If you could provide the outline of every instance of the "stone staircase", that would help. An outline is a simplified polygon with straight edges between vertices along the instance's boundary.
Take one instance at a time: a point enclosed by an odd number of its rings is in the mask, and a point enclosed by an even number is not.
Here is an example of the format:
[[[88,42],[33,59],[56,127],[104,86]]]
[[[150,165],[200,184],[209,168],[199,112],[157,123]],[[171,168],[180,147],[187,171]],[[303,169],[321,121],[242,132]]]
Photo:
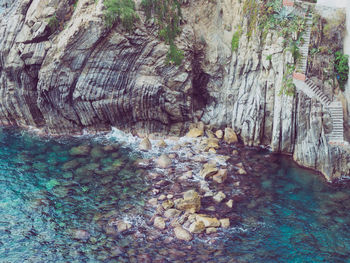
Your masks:
[[[301,91],[311,98],[315,98],[317,100],[322,103],[329,112],[332,120],[333,128],[331,134],[328,135],[329,143],[332,144],[337,144],[344,145],[344,131],[343,124],[344,120],[342,103],[336,100],[332,101],[328,98],[320,88],[310,79],[306,77],[307,71],[307,66],[312,24],[313,24],[313,17],[312,13],[308,12],[308,3],[304,6],[303,2],[299,1],[295,1],[294,6],[294,14],[298,16],[305,17],[306,21],[306,30],[302,36],[303,40],[300,44],[299,49],[301,56],[298,62],[297,61],[296,69],[293,75],[293,81],[297,89]]]
[[[313,15],[308,13],[305,17],[306,21],[306,29],[303,35],[302,36],[302,43],[299,48],[300,54],[301,56],[296,66],[296,71],[304,74],[306,73],[308,57],[309,49],[311,34],[311,30],[313,22]]]
[[[333,102],[329,104],[327,108],[330,113],[333,125],[333,128],[331,134],[329,135],[329,139],[330,143],[342,143],[344,142],[344,138],[343,117],[343,107],[341,102],[339,101],[333,101]]]

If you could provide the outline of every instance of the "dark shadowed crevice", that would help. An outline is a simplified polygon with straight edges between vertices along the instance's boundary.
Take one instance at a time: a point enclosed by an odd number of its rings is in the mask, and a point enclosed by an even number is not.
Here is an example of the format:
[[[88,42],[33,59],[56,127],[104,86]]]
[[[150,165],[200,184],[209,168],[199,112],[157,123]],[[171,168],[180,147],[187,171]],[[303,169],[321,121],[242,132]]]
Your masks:
[[[192,86],[193,111],[200,110],[198,109],[203,109],[212,100],[207,89],[207,85],[209,81],[210,77],[210,75],[204,72],[203,71],[200,64],[201,53],[195,53],[194,56],[192,64],[193,73]]]

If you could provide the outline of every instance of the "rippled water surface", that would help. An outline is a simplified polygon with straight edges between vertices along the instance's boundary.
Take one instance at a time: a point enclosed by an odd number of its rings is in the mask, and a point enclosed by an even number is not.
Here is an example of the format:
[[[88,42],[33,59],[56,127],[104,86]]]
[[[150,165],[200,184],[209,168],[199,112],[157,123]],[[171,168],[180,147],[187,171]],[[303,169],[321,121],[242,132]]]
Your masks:
[[[147,171],[136,167],[135,161],[142,156],[121,138],[89,139],[42,140],[24,133],[2,129],[0,133],[0,262],[213,262],[350,262],[350,190],[346,183],[330,186],[318,175],[295,166],[288,158],[272,155],[265,151],[239,148],[240,157],[248,171],[248,175],[236,176],[241,182],[240,193],[234,200],[234,208],[227,213],[236,220],[228,230],[220,231],[212,237],[198,236],[189,243],[168,239],[172,230],[161,232],[155,229],[149,237],[151,227],[148,222],[152,212],[145,205],[150,196],[152,186],[145,175]],[[110,223],[111,218],[120,218],[134,226],[131,230],[122,234],[117,233]],[[71,147],[84,145],[79,154]],[[83,237],[77,238],[77,233],[83,233]]]

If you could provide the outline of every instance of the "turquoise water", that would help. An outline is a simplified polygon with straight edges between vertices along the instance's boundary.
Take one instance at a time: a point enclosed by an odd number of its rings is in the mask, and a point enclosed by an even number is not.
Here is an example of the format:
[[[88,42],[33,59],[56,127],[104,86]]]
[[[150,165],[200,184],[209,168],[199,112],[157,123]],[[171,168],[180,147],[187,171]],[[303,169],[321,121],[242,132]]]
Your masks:
[[[145,204],[150,197],[151,184],[144,170],[135,165],[135,161],[142,156],[129,145],[115,139],[73,138],[57,140],[43,140],[22,132],[3,129],[0,133],[0,262],[186,262],[350,262],[350,188],[346,182],[329,185],[317,174],[298,167],[286,157],[271,155],[267,151],[241,148],[239,160],[231,159],[230,162],[242,161],[250,174],[234,177],[242,182],[234,200],[234,208],[226,214],[231,218],[232,228],[220,232],[213,238],[199,236],[189,243],[168,239],[170,232],[162,232],[152,229],[149,222],[152,212]],[[110,223],[117,218],[129,222],[134,227],[121,235]],[[77,239],[77,230],[85,231],[86,237]],[[224,188],[228,191],[234,188],[229,179]],[[73,147],[83,145],[79,155]]]

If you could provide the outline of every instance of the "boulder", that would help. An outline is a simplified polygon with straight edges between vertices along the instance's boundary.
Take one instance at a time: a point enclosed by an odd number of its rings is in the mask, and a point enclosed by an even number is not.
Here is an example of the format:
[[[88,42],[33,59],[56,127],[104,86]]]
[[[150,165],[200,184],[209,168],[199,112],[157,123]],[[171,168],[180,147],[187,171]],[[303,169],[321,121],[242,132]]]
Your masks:
[[[152,149],[152,146],[150,141],[147,137],[145,138],[140,142],[139,146],[139,150],[144,151],[148,151]]]
[[[155,161],[158,168],[162,168],[165,169],[170,167],[172,163],[172,161],[167,155],[163,154],[161,156],[156,159],[156,161]]]
[[[226,197],[226,195],[221,191],[220,191],[215,195],[213,197],[214,201],[218,203],[219,203],[225,199]]]
[[[199,211],[201,206],[201,202],[199,194],[195,191],[194,190],[190,190],[186,192],[185,192],[183,197],[184,198],[175,200],[175,204],[176,208],[183,211],[187,211],[191,213],[194,213]]]
[[[157,228],[162,230],[165,229],[165,220],[161,217],[157,216],[156,218],[155,216],[154,222],[154,226]]]
[[[215,133],[215,134],[218,139],[222,139],[223,137],[223,131],[221,130],[217,130]]]
[[[205,230],[205,226],[203,222],[201,221],[194,221],[189,227],[189,231],[192,233],[201,233]]]
[[[132,227],[131,224],[128,223],[123,221],[118,221],[116,224],[118,232],[121,233],[125,231],[130,229]]]
[[[231,199],[225,203],[227,207],[228,206],[230,208],[234,207],[233,206],[233,200]]]
[[[193,129],[190,129],[188,133],[187,132],[186,137],[195,138],[203,136],[204,132],[203,129],[195,128],[191,128]]]
[[[238,139],[236,134],[232,128],[225,128],[224,139],[225,142],[229,144],[238,142]]]
[[[88,231],[79,229],[76,229],[72,230],[72,237],[75,239],[83,241],[87,241],[89,239],[90,235]]]
[[[215,174],[219,171],[218,170],[216,167],[216,164],[212,163],[205,163],[201,171],[200,172],[200,176],[204,179],[206,179]]]
[[[221,219],[219,220],[222,228],[229,228],[230,224],[230,222],[229,218],[223,218],[225,219]]]
[[[90,151],[90,146],[86,145],[80,145],[82,146],[73,147],[70,149],[69,154],[73,156],[85,156],[89,155]]]
[[[209,217],[206,215],[197,215],[196,218],[196,220],[203,223],[205,227],[218,227],[220,226],[220,222],[217,218],[213,217]]]
[[[158,147],[163,148],[167,147],[167,145],[165,141],[164,140],[160,140],[157,144]]]
[[[208,227],[210,228],[206,228],[206,234],[210,234],[215,233],[217,232],[217,228],[215,227]]]
[[[223,183],[227,178],[227,169],[220,169],[217,173],[213,175],[213,181],[217,182],[218,183]]]
[[[169,218],[173,218],[178,217],[181,213],[181,211],[176,209],[171,208],[167,210],[164,213],[164,217]]]
[[[192,236],[188,231],[183,228],[179,226],[174,228],[174,232],[177,239],[187,241],[191,241],[193,237]]]
[[[165,210],[172,208],[174,206],[174,202],[170,200],[167,200],[163,202],[162,205]]]

